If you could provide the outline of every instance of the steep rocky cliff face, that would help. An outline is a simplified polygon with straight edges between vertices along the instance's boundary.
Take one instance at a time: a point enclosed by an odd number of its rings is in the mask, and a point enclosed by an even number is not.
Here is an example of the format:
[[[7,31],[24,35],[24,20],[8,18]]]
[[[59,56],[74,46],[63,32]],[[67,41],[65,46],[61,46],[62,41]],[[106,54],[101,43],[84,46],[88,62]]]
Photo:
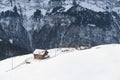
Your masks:
[[[120,34],[119,25],[119,16],[114,12],[95,12],[91,10],[86,9],[80,6],[73,6],[66,12],[57,12],[57,10],[49,16],[52,20],[53,24],[52,26],[48,24],[48,25],[46,24],[42,29],[34,31],[33,35],[34,41],[33,39],[33,43],[36,49],[37,48],[51,48],[58,47],[66,43],[69,45],[67,46],[81,45],[90,46],[94,46],[102,44],[119,43],[120,41],[120,37],[119,32]],[[55,16],[50,16],[53,15]],[[54,21],[55,20],[57,21]],[[40,44],[37,44],[38,43]]]
[[[0,16],[1,17],[0,20],[0,26],[2,31],[1,32],[3,33],[0,34],[1,38],[7,40],[12,39],[13,40],[13,44],[16,44],[21,46],[22,47],[29,49],[31,47],[28,47],[29,43],[28,35],[27,32],[23,26],[23,19],[22,18],[17,12],[13,11],[5,11],[7,12],[2,12]]]
[[[94,0],[1,0],[0,3],[0,40],[6,41],[11,43],[12,46],[17,46],[21,48],[13,49],[11,50],[14,51],[13,56],[16,55],[20,55],[19,51],[24,54],[24,52],[30,52],[37,48],[40,48],[45,49],[59,47],[64,45],[69,46],[81,45],[90,46],[94,46],[104,44],[116,43],[120,43],[120,26],[119,5],[119,1],[115,0],[115,1],[108,0],[104,1]],[[4,56],[2,55],[5,54],[4,57],[9,57],[11,56],[7,56],[8,52],[3,53],[1,47],[0,49],[0,56]],[[6,48],[7,51],[10,51],[11,48]],[[22,52],[21,50],[25,50]]]

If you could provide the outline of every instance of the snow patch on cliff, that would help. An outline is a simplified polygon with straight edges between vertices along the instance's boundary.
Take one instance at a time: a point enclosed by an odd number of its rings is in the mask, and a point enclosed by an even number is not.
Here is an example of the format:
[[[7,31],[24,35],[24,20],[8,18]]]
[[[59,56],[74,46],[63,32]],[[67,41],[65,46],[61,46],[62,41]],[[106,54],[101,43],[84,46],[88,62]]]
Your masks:
[[[67,5],[62,7],[66,8],[65,9],[64,12],[68,11],[73,5]]]
[[[4,40],[0,39],[0,42]]]
[[[78,5],[80,5],[85,8],[90,9],[97,12],[104,12],[105,10],[104,9],[92,4],[86,2],[82,2]]]
[[[114,10],[113,11],[118,13],[119,15],[120,13],[120,7],[116,7],[112,9]]]

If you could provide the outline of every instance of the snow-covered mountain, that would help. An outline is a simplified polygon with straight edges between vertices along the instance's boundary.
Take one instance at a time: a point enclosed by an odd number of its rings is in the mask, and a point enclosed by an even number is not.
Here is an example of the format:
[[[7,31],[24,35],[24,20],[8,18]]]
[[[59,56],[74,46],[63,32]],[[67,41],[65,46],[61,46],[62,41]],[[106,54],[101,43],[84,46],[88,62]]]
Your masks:
[[[92,49],[85,50],[81,50],[79,51],[72,48],[60,48],[47,50],[49,51],[50,58],[49,59],[41,60],[34,60],[33,58],[33,54],[32,54],[21,56],[11,58],[1,61],[0,62],[0,79],[3,80],[40,80],[38,79],[45,80],[85,80],[119,80],[120,78],[120,53],[119,55],[120,49],[120,45],[114,44],[110,45],[103,45],[91,48]],[[26,64],[25,61],[30,62],[30,64]],[[13,67],[12,69],[12,65],[13,63]]]
[[[118,0],[1,0],[0,3],[0,38],[1,40],[12,41],[12,45],[16,45],[30,52],[37,48],[39,48],[46,49],[59,47],[64,45],[69,47],[78,45],[91,46],[89,47],[94,46],[102,44],[119,43],[120,43],[120,29],[119,2]],[[6,54],[3,56],[9,57],[5,55],[9,53],[4,53]]]
[[[42,14],[45,15],[47,11],[53,7],[58,6],[62,6],[60,5],[65,6],[69,6],[74,4],[78,4],[89,9],[91,9],[97,11],[104,11],[109,10],[113,11],[115,7],[116,8],[119,8],[120,7],[119,3],[120,5],[120,1],[118,0],[1,0],[0,2],[1,8],[0,6],[0,11],[3,11],[12,10],[13,7],[16,6],[19,8],[19,13],[23,13],[25,15],[30,17],[31,16],[32,16],[36,9],[38,9],[42,10]]]

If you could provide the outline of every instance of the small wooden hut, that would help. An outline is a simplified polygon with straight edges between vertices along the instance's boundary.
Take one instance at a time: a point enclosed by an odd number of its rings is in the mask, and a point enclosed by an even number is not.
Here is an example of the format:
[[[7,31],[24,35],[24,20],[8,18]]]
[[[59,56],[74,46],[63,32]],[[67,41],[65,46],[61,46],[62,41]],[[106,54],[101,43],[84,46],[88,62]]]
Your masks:
[[[43,50],[37,49],[33,52],[34,56],[34,59],[45,59],[49,57],[48,52],[47,50]]]

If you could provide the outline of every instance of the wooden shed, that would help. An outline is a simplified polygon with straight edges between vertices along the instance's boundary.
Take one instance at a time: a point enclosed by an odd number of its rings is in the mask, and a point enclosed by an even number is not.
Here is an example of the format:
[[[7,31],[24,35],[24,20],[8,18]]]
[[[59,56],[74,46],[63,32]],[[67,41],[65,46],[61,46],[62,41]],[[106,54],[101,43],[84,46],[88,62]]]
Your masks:
[[[33,52],[34,58],[35,59],[45,59],[49,57],[48,52],[47,50],[43,50],[37,49]]]

